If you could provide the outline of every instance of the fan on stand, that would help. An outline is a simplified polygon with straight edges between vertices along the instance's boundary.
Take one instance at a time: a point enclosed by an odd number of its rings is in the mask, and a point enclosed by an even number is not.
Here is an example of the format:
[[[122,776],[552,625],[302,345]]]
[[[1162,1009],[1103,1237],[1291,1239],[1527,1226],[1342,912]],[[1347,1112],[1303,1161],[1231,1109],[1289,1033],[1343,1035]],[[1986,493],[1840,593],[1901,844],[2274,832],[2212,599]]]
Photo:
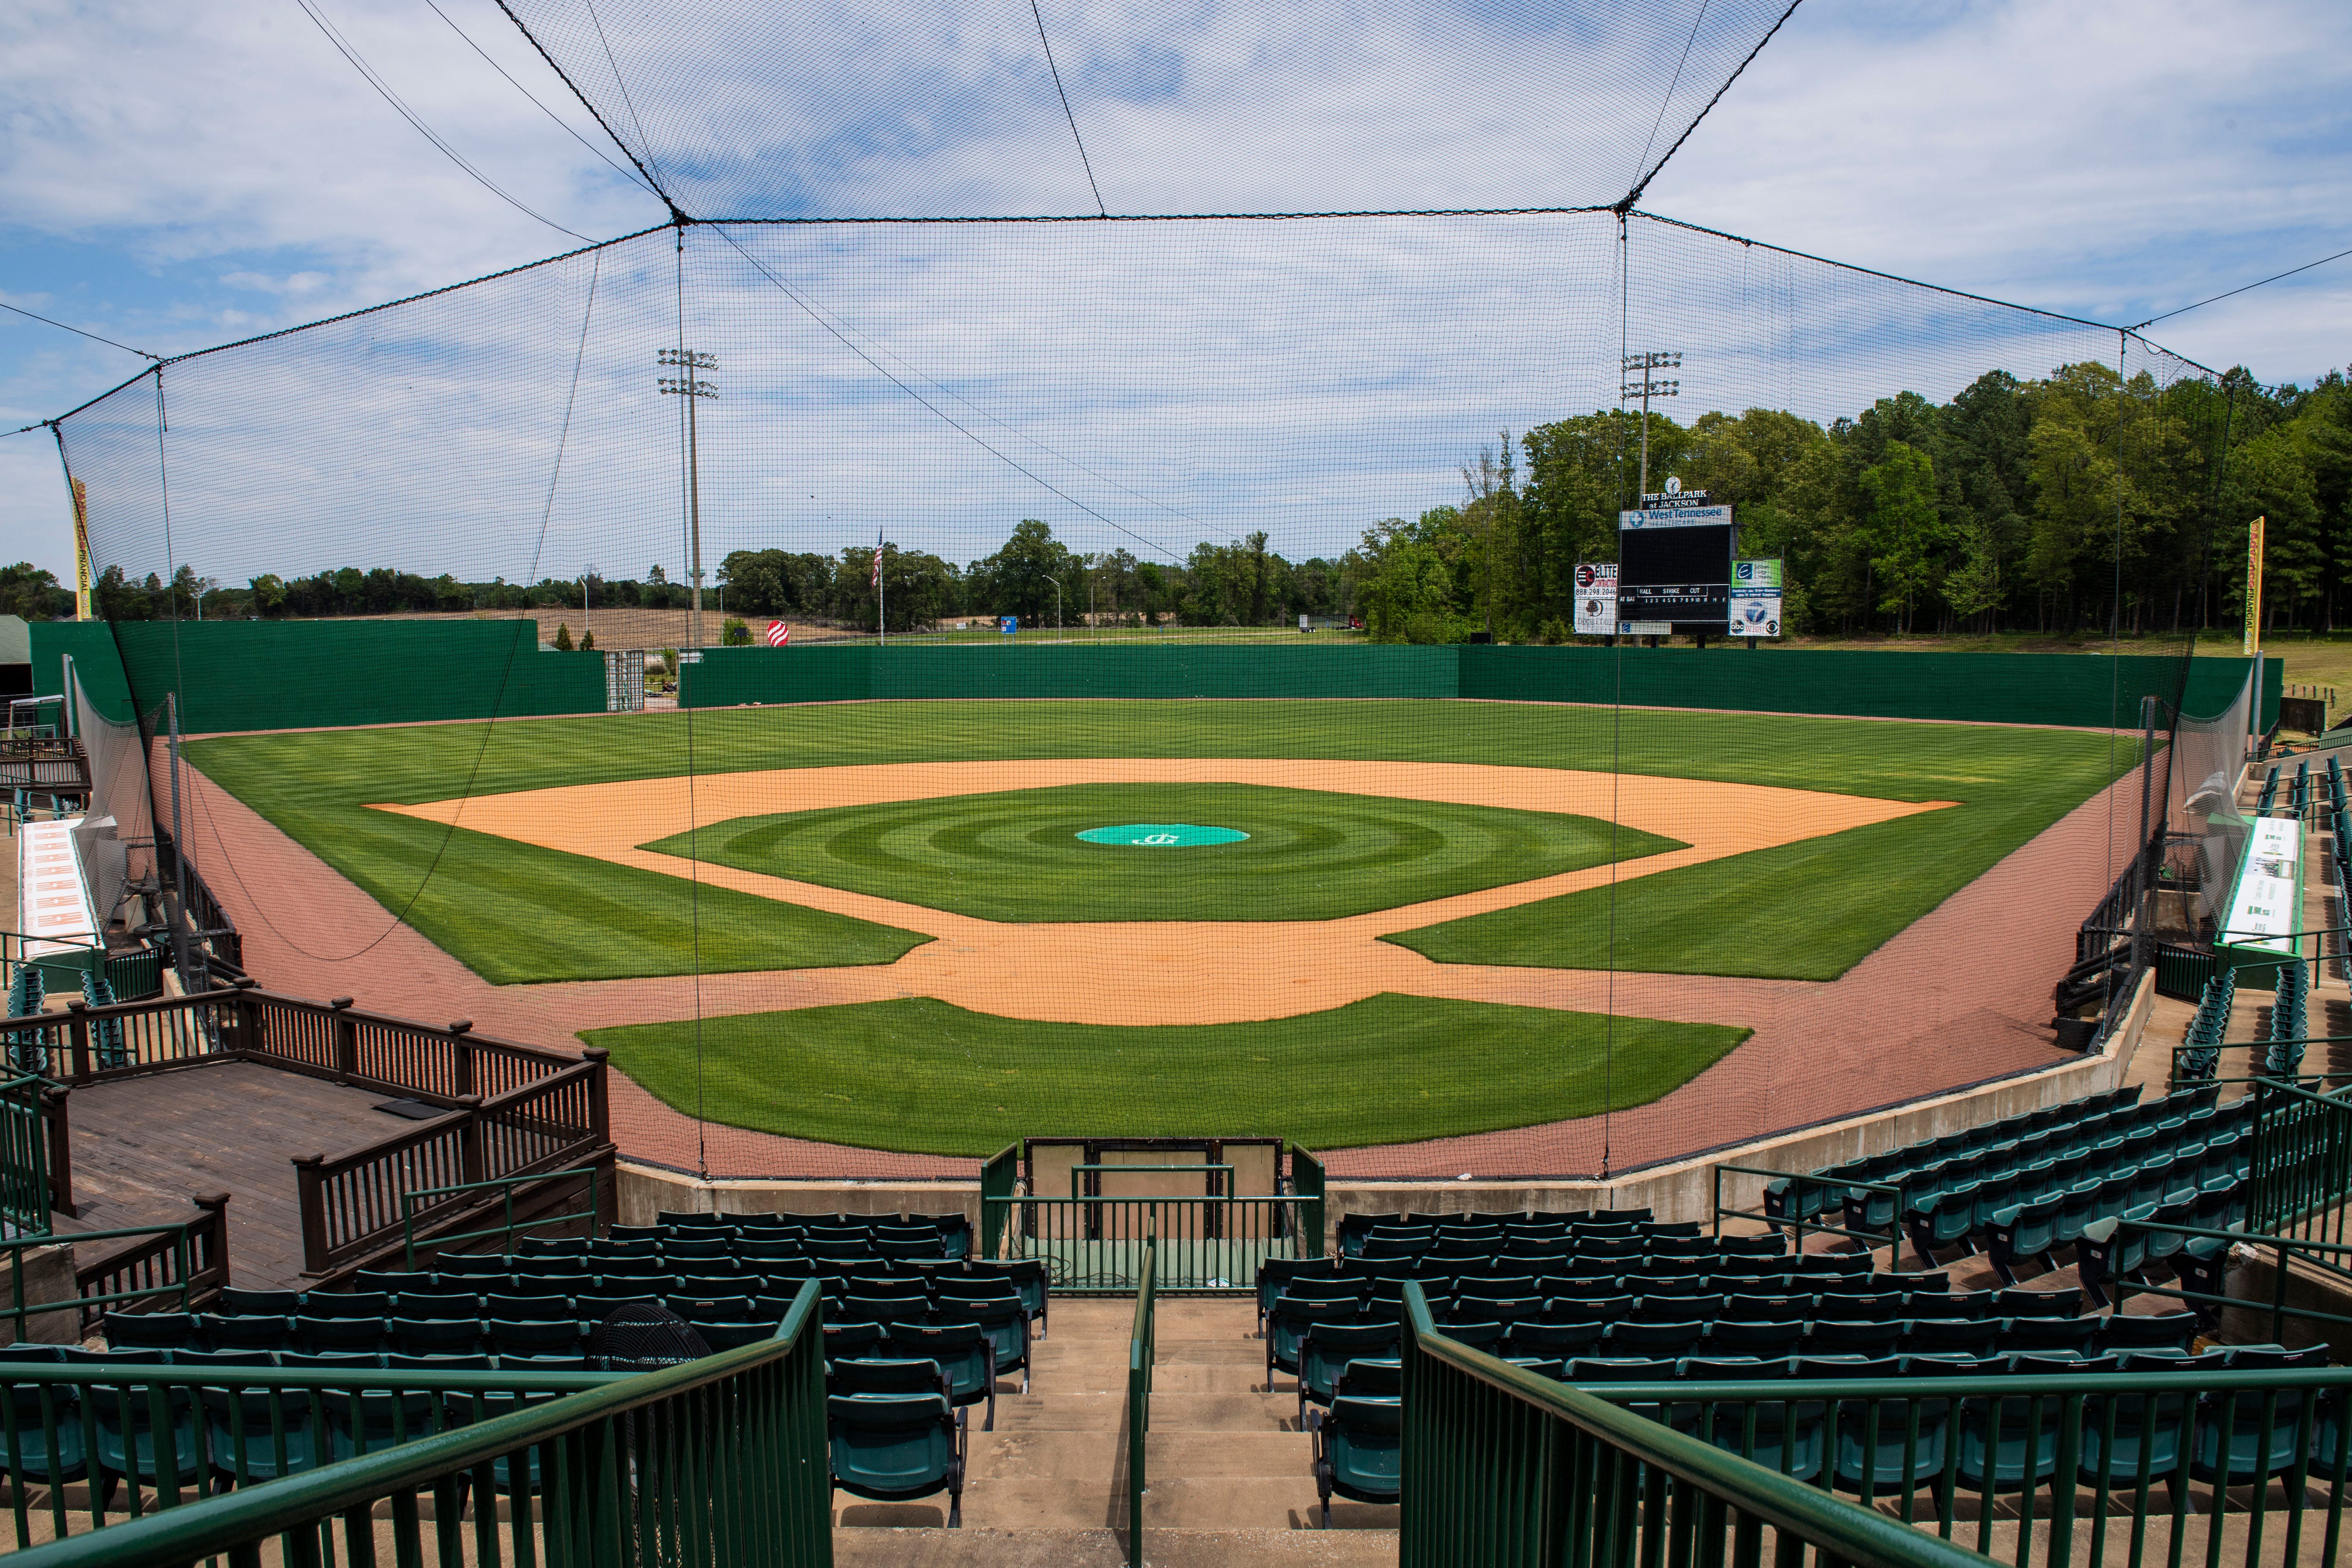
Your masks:
[[[606,1371],[634,1373],[655,1372],[709,1356],[712,1351],[688,1322],[658,1305],[637,1303],[619,1308],[593,1327],[587,1341],[591,1364]],[[671,1428],[677,1415],[670,1402],[623,1414],[615,1424],[619,1447],[617,1472],[624,1495],[623,1528],[633,1535],[645,1523],[638,1502],[643,1492],[656,1491],[664,1453],[685,1436]]]

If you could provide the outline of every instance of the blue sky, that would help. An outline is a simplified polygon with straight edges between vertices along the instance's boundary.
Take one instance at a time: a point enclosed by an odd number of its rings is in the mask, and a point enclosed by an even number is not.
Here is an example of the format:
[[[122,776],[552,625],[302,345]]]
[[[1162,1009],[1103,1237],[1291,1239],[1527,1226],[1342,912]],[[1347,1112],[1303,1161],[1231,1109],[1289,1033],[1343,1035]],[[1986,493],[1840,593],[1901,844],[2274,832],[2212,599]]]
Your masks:
[[[1852,262],[2068,313],[2126,324],[2352,243],[2352,8],[2255,0],[2222,9],[2157,0],[1941,5],[1808,0],[1644,195],[1645,208]],[[551,71],[488,0],[318,0],[319,7],[433,128],[541,222],[459,171],[362,81],[293,0],[186,6],[22,0],[0,19],[0,300],[164,354],[297,323],[520,263],[663,221],[664,211],[570,132],[618,155]],[[1313,47],[1314,14],[1282,39],[1235,38],[1206,3],[1187,11],[1046,8],[1098,183],[1115,210],[1271,198],[1265,168],[1286,188],[1348,195],[1375,187],[1476,202],[1558,190],[1561,147],[1525,132],[1552,112],[1538,92],[1546,62],[1477,56],[1473,87],[1456,40],[1393,37],[1325,54]],[[821,94],[799,105],[810,147],[863,147],[859,160],[819,163],[831,211],[915,201],[982,210],[1087,210],[1087,187],[1058,116],[1045,116],[1024,30],[993,13],[962,34],[974,80],[1002,71],[1023,111],[971,134],[942,107],[927,142],[883,136],[853,114],[825,124]],[[2150,335],[2206,363],[2244,363],[2264,380],[2305,380],[2352,360],[2352,259],[2153,328]],[[137,357],[0,313],[0,426],[58,414],[139,371]],[[68,565],[68,520],[54,446],[39,433],[0,441],[0,559]],[[1231,58],[1274,60],[1255,94],[1232,90]],[[1212,168],[1202,148],[1271,148],[1261,160]],[[477,44],[572,128],[569,132],[484,62]]]

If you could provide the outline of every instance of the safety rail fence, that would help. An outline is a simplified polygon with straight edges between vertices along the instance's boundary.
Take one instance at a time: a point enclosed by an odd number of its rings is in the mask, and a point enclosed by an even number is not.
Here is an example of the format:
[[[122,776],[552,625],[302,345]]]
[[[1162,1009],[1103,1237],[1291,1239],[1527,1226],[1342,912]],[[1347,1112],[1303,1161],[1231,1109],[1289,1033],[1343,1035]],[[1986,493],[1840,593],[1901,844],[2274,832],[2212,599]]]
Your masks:
[[[0,1439],[11,1474],[17,1539],[26,1568],[165,1568],[215,1558],[230,1563],[458,1564],[753,1564],[806,1568],[831,1563],[830,1493],[819,1288],[807,1282],[769,1339],[681,1364],[632,1373],[210,1365],[201,1367],[5,1363],[14,1388],[0,1405]],[[128,1487],[125,1509],[103,1512],[108,1492]]]
[[[1713,1235],[1721,1238],[1725,1219],[1759,1219],[1778,1234],[1790,1235],[1795,1251],[1801,1253],[1810,1236],[1829,1236],[1861,1242],[1866,1251],[1884,1246],[1889,1249],[1887,1272],[1904,1271],[1902,1219],[1908,1207],[1908,1185],[1906,1180],[1882,1181],[1838,1177],[1727,1163],[1711,1164]],[[1726,1175],[1759,1177],[1787,1184],[1779,1209],[1763,1201],[1752,1209],[1725,1205],[1723,1182]],[[1832,1205],[1843,1218],[1862,1217],[1863,1226],[1829,1225],[1814,1217]]]
[[[47,1101],[51,1086],[37,1074],[20,1074],[0,1082],[0,1237],[14,1237],[47,1235],[53,1227],[51,1192],[57,1179],[48,1152],[51,1112]]]
[[[355,1267],[395,1246],[412,1257],[420,1235],[440,1241],[457,1233],[487,1202],[473,1195],[507,1178],[548,1175],[610,1151],[604,1057],[599,1052],[544,1078],[487,1100],[465,1094],[450,1112],[349,1154],[299,1156],[294,1161],[302,1226],[305,1274],[317,1278]],[[411,1205],[408,1194],[436,1191],[444,1194],[427,1205]]]
[[[980,1254],[982,1258],[995,1258],[1003,1255],[1006,1230],[1012,1215],[1008,1202],[1017,1193],[1021,1181],[1021,1148],[1018,1143],[1009,1145],[982,1163],[979,1190],[982,1202],[982,1219]]]
[[[1756,1568],[1769,1544],[1776,1568],[1800,1568],[1810,1551],[1815,1563],[1867,1568],[1983,1568],[1984,1559],[1955,1543],[1718,1446],[1676,1426],[1461,1344],[1438,1331],[1418,1282],[1406,1282],[1401,1426],[1401,1568],[1444,1568],[1510,1563],[1687,1568]]]
[[[175,901],[184,900],[184,936],[236,969],[243,969],[241,939],[229,914],[192,863],[184,859],[172,835],[157,826],[152,846],[160,889]],[[188,954],[191,973],[200,968],[201,952]]]
[[[198,1214],[190,1219],[156,1225],[0,1238],[9,1278],[8,1294],[0,1319],[15,1339],[36,1339],[34,1321],[68,1313],[75,1339],[96,1329],[108,1310],[193,1310],[212,1302],[230,1281],[226,1194],[207,1194],[193,1200]],[[35,1281],[40,1267],[28,1255],[69,1246],[73,1248],[73,1294],[37,1298]],[[108,1250],[99,1246],[109,1241],[126,1244]]]
[[[2205,986],[2218,971],[2218,958],[2211,950],[2179,943],[2159,942],[2151,945],[2158,994],[2167,998],[2194,1002],[2199,999]]]
[[[2352,1204],[2352,1082],[2317,1090],[2300,1083],[2264,1079],[2254,1083],[2255,1107],[2252,1129],[2249,1230],[2315,1243],[2342,1244],[2347,1241],[2347,1204]],[[2339,1274],[2352,1273],[2339,1262],[2313,1259],[2314,1265]]]
[[[1302,1200],[1297,1215],[1303,1237],[1312,1240],[1318,1254],[1333,1250],[1331,1235],[1328,1228],[1327,1205],[1328,1175],[1320,1158],[1295,1142],[1289,1146],[1290,1164],[1289,1184],[1291,1194]]]
[[[1126,1478],[1128,1557],[1129,1568],[1144,1568],[1143,1539],[1144,1500],[1148,1489],[1147,1451],[1156,1356],[1157,1237],[1148,1234],[1137,1292],[1137,1302],[1130,1339],[1126,1409]]]
[[[21,728],[0,733],[0,789],[48,795],[73,795],[86,798],[91,787],[87,755],[79,739],[33,734]]]
[[[1254,1289],[1259,1266],[1269,1259],[1321,1257],[1322,1238],[1307,1233],[1303,1211],[1322,1202],[1292,1196],[1185,1197],[1180,1196],[1054,1198],[1017,1194],[1009,1197],[982,1196],[982,1237],[999,1238],[998,1248],[982,1256],[1041,1259],[1056,1292],[1125,1294],[1138,1288],[1149,1238],[1156,1238],[1157,1288],[1161,1290],[1244,1293]]]
[[[2062,1362],[2004,1373],[1925,1365],[1915,1358],[1906,1375],[1717,1380],[1702,1371],[1674,1381],[1580,1384],[1576,1395],[1763,1471],[1753,1497],[1795,1486],[1827,1506],[1892,1531],[1890,1563],[1953,1562],[1953,1547],[2025,1568],[2095,1564],[2114,1568],[2198,1562],[2250,1568],[2339,1562],[2352,1426],[2344,1420],[2352,1368],[2064,1371]],[[1663,1507],[1664,1530],[1720,1538],[1722,1511],[1744,1500],[1678,1496],[1672,1481],[1602,1462],[1587,1508]],[[1406,1531],[1414,1531],[1413,1397],[1421,1391],[1408,1377]],[[1835,1542],[1813,1542],[1823,1557],[1840,1556]]]
[[[2352,1326],[2352,1316],[2289,1301],[2289,1289],[2294,1265],[2346,1272],[2343,1259],[2352,1256],[2352,1247],[2262,1235],[2246,1230],[2177,1225],[2141,1215],[2116,1219],[2111,1238],[2097,1243],[2099,1257],[2093,1269],[2102,1289],[2112,1287],[2115,1310],[2121,1313],[2131,1296],[2152,1295],[2183,1302],[2198,1310],[2205,1322],[2218,1322],[2224,1312],[2242,1312],[2257,1322],[2267,1315],[2267,1337],[2280,1342],[2289,1321],[2324,1325],[2315,1336],[2324,1341]],[[2227,1293],[2231,1250],[2255,1258],[2268,1252],[2272,1288],[2269,1300]],[[2172,1267],[2179,1286],[2161,1286],[2131,1278],[2134,1273],[2147,1274],[2156,1261]]]
[[[602,1169],[593,1164],[567,1170],[403,1193],[403,1268],[414,1271],[418,1261],[420,1204],[468,1192],[499,1194],[501,1207],[499,1222],[473,1231],[423,1233],[437,1249],[453,1249],[467,1242],[496,1238],[499,1253],[511,1253],[520,1236],[547,1227],[578,1227],[592,1237],[604,1225],[605,1217],[601,1194],[612,1184]],[[582,1194],[583,1188],[587,1206],[579,1210],[561,1207],[564,1200]]]

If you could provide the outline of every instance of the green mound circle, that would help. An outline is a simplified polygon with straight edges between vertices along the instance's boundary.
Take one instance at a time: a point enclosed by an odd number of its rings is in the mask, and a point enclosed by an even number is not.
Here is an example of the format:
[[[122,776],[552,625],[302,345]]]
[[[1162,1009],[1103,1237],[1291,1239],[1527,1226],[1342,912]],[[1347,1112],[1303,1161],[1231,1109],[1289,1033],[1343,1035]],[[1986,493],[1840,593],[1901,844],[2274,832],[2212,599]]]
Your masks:
[[[1074,837],[1090,844],[1142,847],[1178,847],[1239,843],[1250,839],[1250,834],[1228,827],[1180,824],[1131,824],[1089,828],[1077,832]]]

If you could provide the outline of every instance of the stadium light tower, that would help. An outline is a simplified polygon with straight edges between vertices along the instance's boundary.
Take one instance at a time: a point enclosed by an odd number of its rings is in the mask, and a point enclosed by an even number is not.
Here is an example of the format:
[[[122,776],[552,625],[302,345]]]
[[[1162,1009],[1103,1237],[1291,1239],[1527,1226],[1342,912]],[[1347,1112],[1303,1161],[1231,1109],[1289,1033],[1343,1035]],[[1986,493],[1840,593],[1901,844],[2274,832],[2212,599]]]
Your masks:
[[[688,572],[690,591],[688,646],[698,650],[704,647],[701,620],[703,573],[701,562],[698,510],[698,462],[696,409],[698,399],[718,397],[718,390],[712,383],[697,378],[692,372],[717,368],[715,355],[682,348],[666,348],[657,352],[658,363],[677,368],[682,374],[658,378],[660,393],[685,397],[688,468]]]
[[[1640,398],[1642,406],[1642,441],[1637,508],[1647,494],[1647,468],[1649,439],[1648,416],[1651,398],[1678,396],[1679,379],[1660,380],[1652,373],[1660,369],[1678,369],[1683,360],[1682,351],[1654,351],[1622,356],[1622,370],[1628,378],[1638,374],[1639,380],[1628,379],[1621,384],[1621,398]]]

